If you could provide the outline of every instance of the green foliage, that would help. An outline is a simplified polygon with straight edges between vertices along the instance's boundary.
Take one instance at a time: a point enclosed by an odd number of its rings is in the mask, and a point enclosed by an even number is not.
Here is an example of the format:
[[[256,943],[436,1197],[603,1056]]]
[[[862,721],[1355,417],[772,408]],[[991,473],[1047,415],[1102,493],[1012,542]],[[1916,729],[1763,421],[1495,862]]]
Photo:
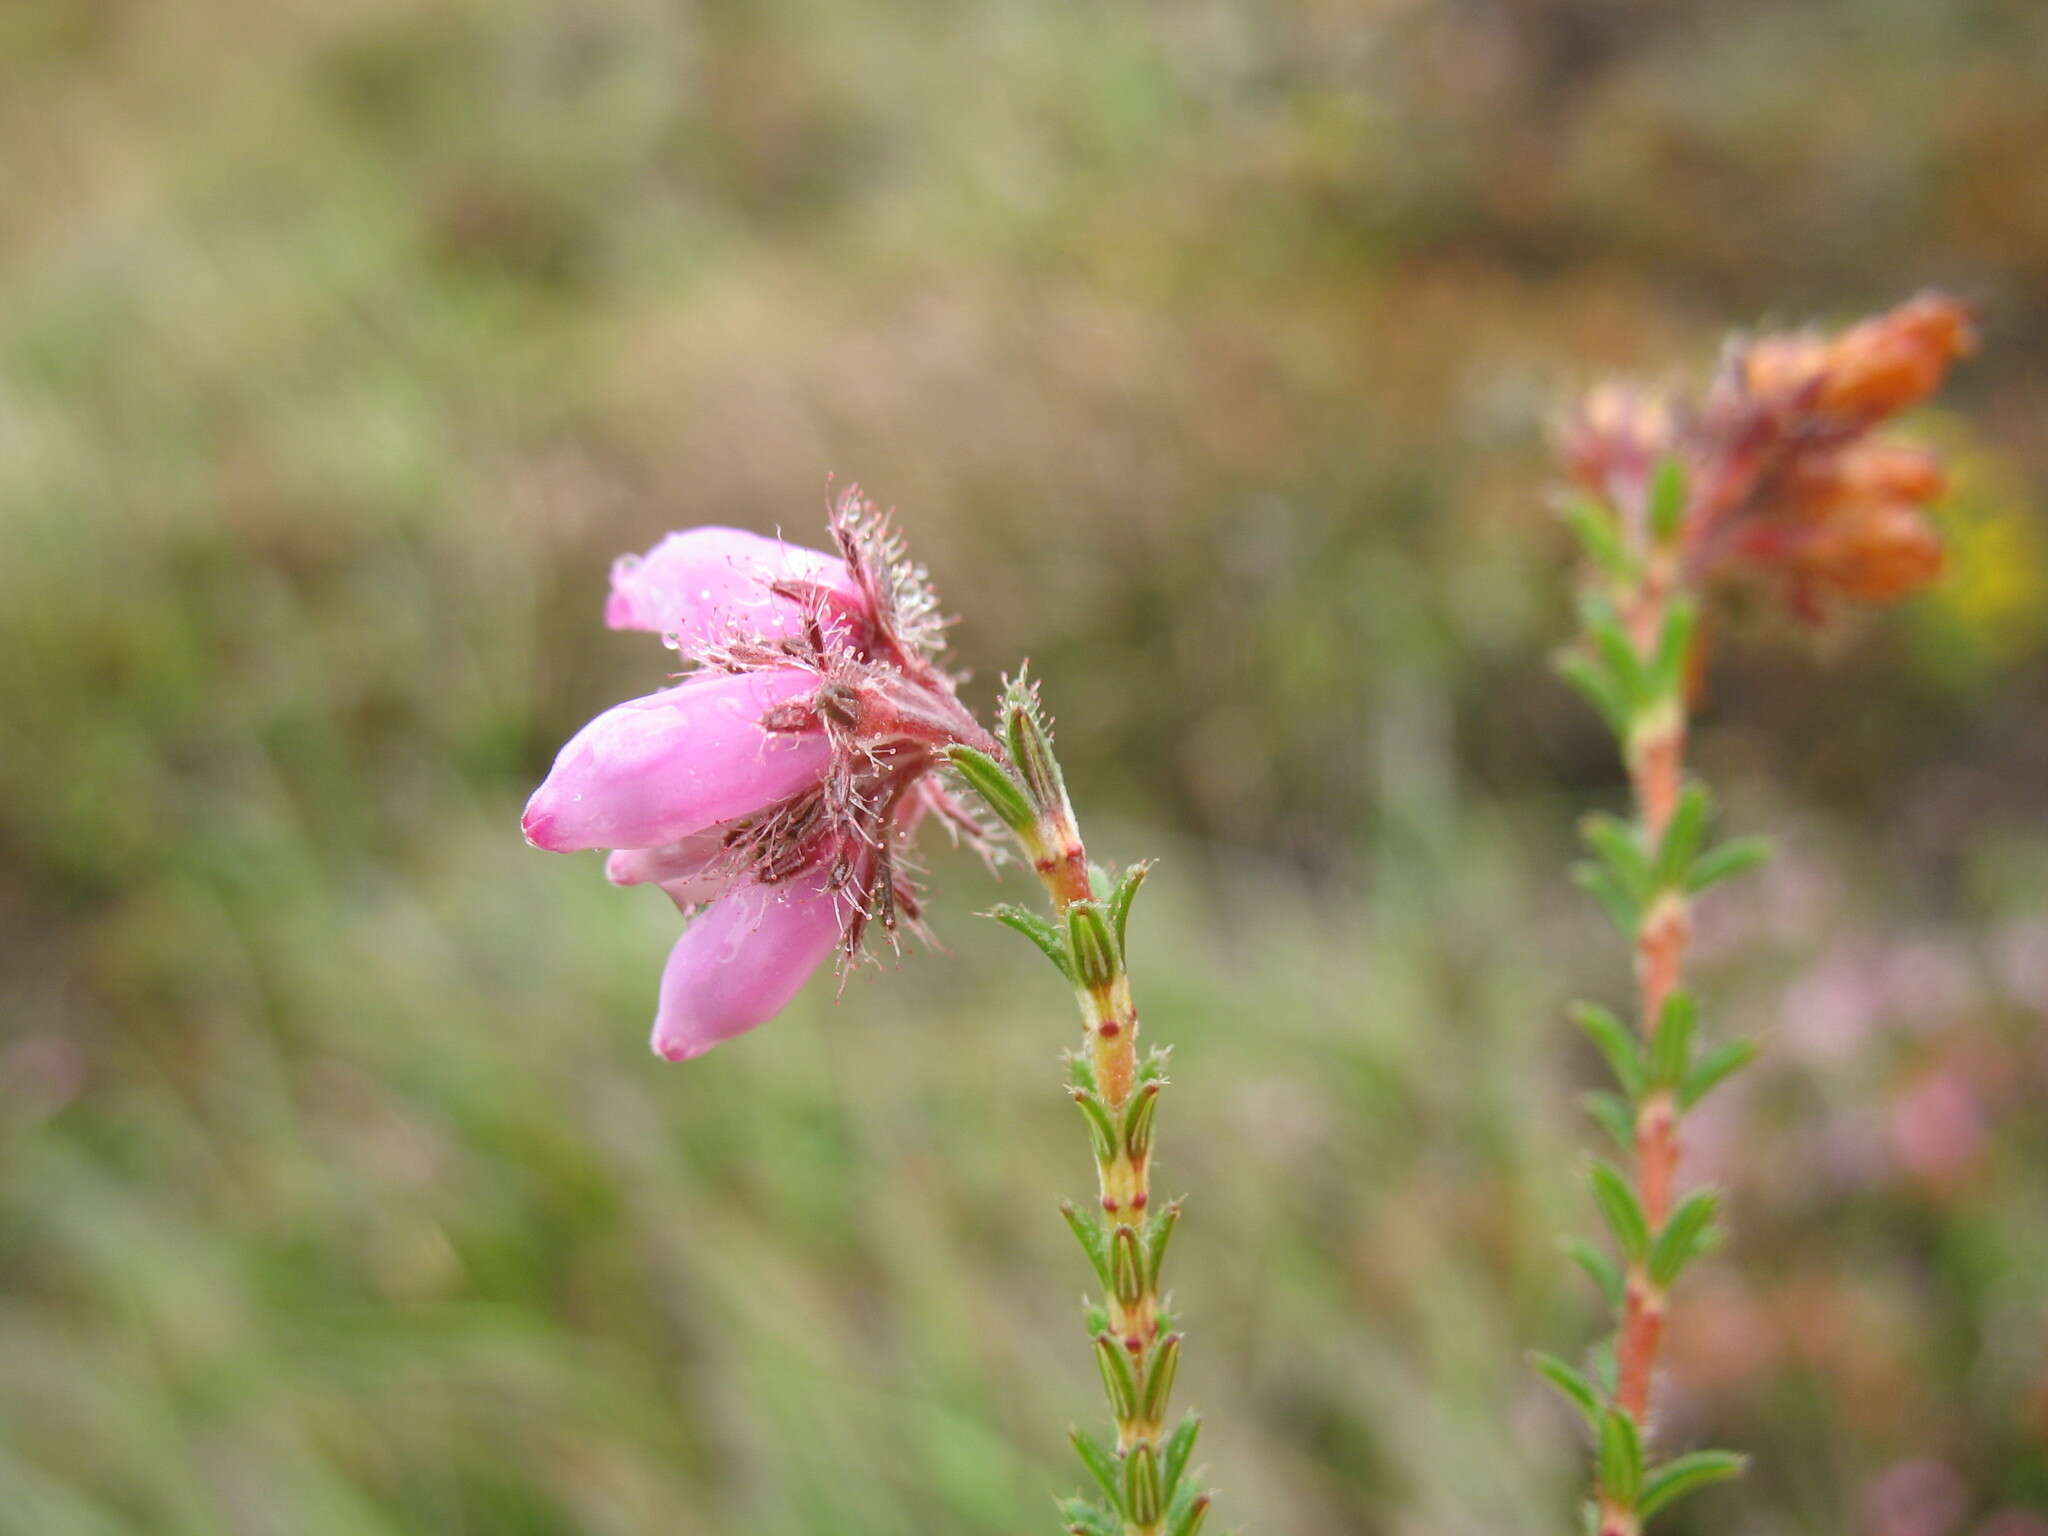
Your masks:
[[[1035,689],[1022,673],[1006,687],[1000,708],[1002,730],[1013,770],[1034,810],[1034,820],[1044,819],[1061,826],[1069,825],[1071,817],[1062,768],[1053,748],[1052,733],[1041,709]]]
[[[1145,1236],[1148,1273],[1154,1286],[1159,1285],[1165,1256],[1173,1234],[1177,1227],[1181,1212],[1181,1202],[1176,1200],[1169,1203],[1164,1211],[1159,1213],[1148,1223]]]
[[[1142,1440],[1130,1447],[1124,1458],[1124,1509],[1129,1519],[1140,1524],[1149,1524],[1162,1518],[1166,1505],[1156,1450],[1150,1443]]]
[[[1635,1502],[1641,1489],[1643,1474],[1643,1454],[1639,1433],[1633,1419],[1616,1407],[1603,1409],[1599,1419],[1597,1451],[1598,1478],[1601,1489],[1626,1507]]]
[[[988,916],[1022,934],[1034,944],[1071,984],[1077,981],[1075,966],[1066,946],[1066,937],[1058,927],[1038,913],[1014,904],[1004,903],[988,910]]]
[[[1645,1519],[1687,1494],[1713,1483],[1739,1477],[1746,1468],[1748,1458],[1727,1451],[1707,1450],[1683,1455],[1665,1463],[1651,1472],[1645,1481],[1637,1502],[1638,1513]]]
[[[1597,856],[1615,888],[1627,896],[1631,909],[1638,910],[1647,904],[1658,887],[1658,880],[1642,847],[1636,828],[1609,815],[1595,814],[1585,818],[1581,825],[1582,834]]]
[[[1035,823],[1035,814],[1025,794],[1007,770],[992,757],[968,746],[954,745],[946,751],[952,765],[969,787],[975,791],[1006,828],[1017,833],[1027,832]]]
[[[1539,1352],[1531,1357],[1536,1369],[1585,1420],[1589,1428],[1598,1431],[1604,1410],[1600,1395],[1583,1374],[1553,1356]]]
[[[1161,1085],[1156,1082],[1148,1082],[1140,1085],[1132,1095],[1125,1110],[1121,1139],[1125,1152],[1135,1163],[1142,1160],[1150,1153]]]
[[[1632,1152],[1635,1144],[1635,1115],[1631,1102],[1618,1094],[1596,1090],[1581,1095],[1581,1104],[1598,1125],[1607,1133],[1618,1149],[1625,1153]]]
[[[1092,1214],[1084,1214],[1075,1207],[1071,1201],[1062,1201],[1060,1207],[1061,1213],[1087,1256],[1100,1284],[1106,1289],[1111,1286],[1111,1276],[1109,1246],[1100,1221]]]
[[[1686,891],[1695,894],[1761,865],[1771,857],[1772,845],[1768,838],[1752,836],[1732,840],[1709,851],[1692,863],[1685,881]]]
[[[1117,1130],[1108,1110],[1094,1092],[1086,1090],[1074,1090],[1072,1097],[1088,1124],[1095,1157],[1099,1163],[1108,1163],[1116,1154],[1118,1142]]]
[[[1148,1278],[1146,1274],[1136,1230],[1127,1223],[1119,1223],[1111,1234],[1110,1247],[1111,1291],[1118,1301],[1127,1307],[1136,1305],[1145,1292]]]
[[[1185,1473],[1199,1434],[1201,1420],[1194,1412],[1185,1413],[1166,1441],[1162,1461],[1164,1483],[1170,1497],[1176,1496],[1181,1490]]]
[[[1649,1058],[1644,1075],[1648,1085],[1658,1088],[1676,1087],[1685,1079],[1692,1059],[1692,1047],[1696,1029],[1697,1005],[1692,993],[1681,989],[1673,992],[1665,1000],[1649,1051]]]
[[[1637,712],[1652,700],[1651,681],[1643,659],[1634,648],[1610,602],[1602,600],[1584,604],[1583,619],[1586,633],[1594,648],[1594,652],[1610,681],[1614,695],[1624,707],[1626,719],[1633,720]]]
[[[1718,1194],[1711,1190],[1695,1190],[1681,1199],[1656,1237],[1649,1251],[1647,1269],[1651,1282],[1660,1289],[1669,1288],[1687,1264],[1711,1243],[1711,1225],[1719,1204]]]
[[[1107,903],[1118,956],[1126,955],[1126,931],[1129,911],[1135,896],[1153,866],[1153,861],[1145,860],[1131,865],[1116,882]]]
[[[1123,1525],[1120,1514],[1083,1499],[1071,1498],[1058,1501],[1060,1519],[1070,1536],[1122,1536]]]
[[[1603,1160],[1595,1160],[1589,1170],[1589,1183],[1603,1217],[1625,1256],[1633,1261],[1642,1259],[1648,1251],[1650,1240],[1648,1224],[1633,1188],[1625,1177],[1614,1165]]]
[[[1683,525],[1688,499],[1688,478],[1684,462],[1674,455],[1661,458],[1652,471],[1647,500],[1647,507],[1652,534],[1659,543],[1668,544],[1676,539]]]
[[[1569,1238],[1562,1245],[1567,1254],[1594,1283],[1610,1307],[1620,1309],[1625,1292],[1625,1278],[1620,1267],[1608,1256],[1581,1239]]]
[[[1696,781],[1684,785],[1657,851],[1652,879],[1657,889],[1677,889],[1686,883],[1687,871],[1691,868],[1710,814],[1710,801],[1706,788]]]
[[[1570,874],[1574,882],[1594,898],[1609,917],[1617,931],[1627,937],[1633,938],[1640,924],[1642,913],[1639,905],[1628,890],[1604,864],[1582,861],[1571,866]]]
[[[1640,1045],[1634,1032],[1611,1010],[1599,1004],[1583,1002],[1573,1006],[1572,1017],[1605,1057],[1624,1093],[1632,1099],[1640,1095],[1645,1084],[1645,1074]]]
[[[1696,603],[1688,594],[1680,593],[1668,603],[1656,650],[1650,664],[1648,684],[1651,696],[1662,699],[1681,699],[1687,684],[1687,671],[1697,619]]]
[[[1121,1421],[1135,1417],[1138,1401],[1137,1384],[1131,1362],[1121,1342],[1105,1331],[1094,1336],[1094,1350],[1103,1385],[1113,1416]]]
[[[1069,1433],[1071,1442],[1084,1465],[1100,1487],[1112,1510],[1121,1515],[1123,1511],[1123,1491],[1117,1458],[1084,1429],[1073,1427]]]
[[[1068,950],[1072,960],[1074,978],[1078,984],[1091,987],[1107,986],[1120,973],[1121,963],[1103,907],[1094,901],[1075,901],[1069,905],[1067,912]]]
[[[1748,1040],[1736,1040],[1724,1043],[1705,1052],[1684,1080],[1680,1094],[1681,1107],[1690,1108],[1722,1081],[1753,1060],[1758,1052],[1755,1042]]]
[[[1608,578],[1618,581],[1629,581],[1636,575],[1635,562],[1626,549],[1616,517],[1611,509],[1589,497],[1575,496],[1566,504],[1565,515],[1567,524],[1577,539],[1586,558]]]
[[[1632,701],[1608,671],[1591,658],[1575,651],[1560,655],[1554,663],[1558,672],[1597,712],[1613,734],[1619,737],[1625,735],[1632,717]]]
[[[1155,1421],[1164,1416],[1177,1372],[1183,1335],[1175,1333],[1161,1339],[1146,1370],[1141,1403],[1144,1416]]]

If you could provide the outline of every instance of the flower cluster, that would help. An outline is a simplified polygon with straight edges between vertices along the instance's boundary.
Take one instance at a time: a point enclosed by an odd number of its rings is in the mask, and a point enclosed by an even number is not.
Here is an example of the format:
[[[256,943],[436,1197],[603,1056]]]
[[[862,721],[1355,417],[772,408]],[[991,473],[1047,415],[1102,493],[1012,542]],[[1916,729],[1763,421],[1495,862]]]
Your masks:
[[[979,844],[983,829],[936,776],[954,745],[1001,750],[964,707],[941,660],[942,621],[923,569],[908,563],[886,517],[853,486],[837,496],[830,514],[836,557],[725,527],[671,533],[644,557],[625,556],[614,566],[605,620],[611,628],[653,631],[695,665],[672,686],[610,708],[566,743],[524,812],[527,841],[548,851],[611,850],[605,872],[617,885],[657,884],[689,918],[663,974],[651,1044],[666,1059],[688,1060],[774,1016],[828,956],[856,957],[871,925],[890,935],[918,923],[918,893],[904,866],[907,841],[928,813]]]
[[[1695,1450],[1668,1457],[1654,1440],[1653,1390],[1677,1282],[1714,1236],[1718,1194],[1680,1186],[1684,1116],[1754,1054],[1741,1039],[1706,1045],[1684,971],[1696,898],[1765,857],[1756,838],[1706,846],[1710,797],[1685,771],[1692,684],[1700,659],[1699,622],[1711,582],[1744,574],[1776,583],[1797,615],[1817,618],[1828,599],[1888,602],[1922,587],[1938,574],[1942,552],[1922,508],[1942,490],[1940,469],[1927,454],[1871,437],[1879,422],[1928,397],[1971,340],[1966,315],[1952,300],[1924,296],[1828,340],[1806,333],[1733,342],[1715,379],[1697,399],[1611,386],[1593,394],[1565,436],[1565,464],[1584,492],[1567,510],[1588,562],[1580,643],[1560,657],[1561,669],[1612,729],[1630,780],[1633,816],[1591,815],[1582,826],[1591,856],[1573,874],[1607,912],[1634,954],[1634,1017],[1591,1003],[1574,1015],[1613,1069],[1615,1089],[1590,1095],[1587,1106],[1616,1143],[1621,1160],[1593,1162],[1588,1180],[1613,1246],[1574,1243],[1570,1250],[1615,1310],[1615,1334],[1584,1368],[1543,1356],[1537,1367],[1584,1416],[1595,1447],[1588,1529],[1602,1536],[1639,1536],[1651,1516],[1692,1490],[1740,1473],[1745,1459],[1728,1451]]]
[[[1775,578],[1795,614],[1817,619],[1830,597],[1877,604],[1897,600],[1929,584],[1941,571],[1942,547],[1923,510],[1945,487],[1939,463],[1924,451],[1872,437],[1875,426],[1934,393],[1950,365],[1974,345],[1967,311],[1946,296],[1923,295],[1829,339],[1806,331],[1735,340],[1704,397],[1694,401],[1618,384],[1591,394],[1566,433],[1565,462],[1581,487],[1639,525],[1631,531],[1640,541],[1655,467],[1668,459],[1683,464],[1692,493],[1679,539],[1683,585],[1741,573]]]

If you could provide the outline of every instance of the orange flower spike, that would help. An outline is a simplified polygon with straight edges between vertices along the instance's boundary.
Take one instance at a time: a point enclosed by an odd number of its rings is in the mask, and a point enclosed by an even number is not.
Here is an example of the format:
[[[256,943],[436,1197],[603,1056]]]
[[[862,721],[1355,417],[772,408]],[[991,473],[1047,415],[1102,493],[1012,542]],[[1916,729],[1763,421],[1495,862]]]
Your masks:
[[[1829,365],[1829,345],[1816,335],[1804,333],[1763,337],[1748,344],[1741,351],[1741,378],[1748,395],[1763,400],[1781,399],[1797,395],[1816,381]]]
[[[1834,454],[1801,462],[1793,470],[1786,494],[1789,506],[1801,519],[1817,519],[1857,504],[1888,503],[1925,505],[1938,499],[1946,488],[1946,475],[1938,459],[1930,451],[1903,444],[1864,440]]]
[[[1901,501],[1851,504],[1821,523],[1794,561],[1797,568],[1815,582],[1853,600],[1868,603],[1890,603],[1930,585],[1940,574],[1945,556],[1937,533],[1919,508]]]
[[[1975,335],[1967,310],[1957,301],[1935,293],[1918,296],[1892,311],[1852,327],[1828,346],[1815,405],[1824,413],[1874,421],[1927,399],[1937,388],[1951,364],[1974,349]]]

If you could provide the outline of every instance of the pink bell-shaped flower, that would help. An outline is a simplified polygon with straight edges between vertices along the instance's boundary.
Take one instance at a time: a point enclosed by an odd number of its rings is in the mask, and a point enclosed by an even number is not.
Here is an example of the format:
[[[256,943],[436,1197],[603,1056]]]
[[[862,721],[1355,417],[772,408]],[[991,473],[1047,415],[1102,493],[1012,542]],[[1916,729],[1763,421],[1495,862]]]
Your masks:
[[[677,841],[716,823],[747,816],[821,781],[830,760],[829,746],[821,735],[773,734],[759,724],[772,710],[800,699],[815,688],[815,679],[800,671],[745,673],[694,672],[674,687],[614,706],[590,722],[562,748],[550,773],[529,801],[521,825],[536,847],[561,852],[598,848],[645,848]]]
[[[918,895],[901,869],[901,849],[927,811],[972,838],[981,830],[933,775],[955,742],[1001,751],[963,706],[939,660],[939,619],[921,570],[907,564],[886,520],[852,487],[832,509],[837,557],[722,527],[671,533],[644,557],[625,557],[614,566],[607,625],[660,633],[697,666],[672,687],[611,707],[570,739],[527,805],[522,824],[529,842],[548,851],[610,850],[605,872],[617,885],[656,884],[690,917],[663,976],[652,1044],[667,1059],[689,1059],[775,1015],[830,954],[857,955],[869,926],[917,925]]]
[[[614,563],[605,620],[609,628],[645,630],[671,636],[684,651],[718,642],[735,633],[770,640],[797,636],[824,597],[829,611],[863,615],[868,607],[844,560],[737,529],[702,527],[669,534],[644,556],[625,555]]]
[[[655,1053],[671,1061],[688,1060],[774,1016],[784,1008],[811,973],[840,947],[846,923],[840,893],[822,887],[815,873],[773,886],[750,882],[734,887],[691,920],[673,947],[663,974],[651,1043]]]

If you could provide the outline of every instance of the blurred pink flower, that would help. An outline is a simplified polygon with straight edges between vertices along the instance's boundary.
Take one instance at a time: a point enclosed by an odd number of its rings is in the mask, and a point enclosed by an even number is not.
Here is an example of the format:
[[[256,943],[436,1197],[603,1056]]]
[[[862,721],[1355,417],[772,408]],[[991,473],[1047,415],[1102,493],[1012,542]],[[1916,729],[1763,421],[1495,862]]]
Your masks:
[[[1958,1529],[1968,1504],[1967,1492],[1957,1474],[1943,1463],[1926,1457],[1896,1463],[1873,1480],[1866,1488],[1863,1502],[1867,1528],[1876,1536],[1948,1536]]]
[[[528,803],[521,825],[533,846],[557,852],[610,848],[606,871],[615,884],[657,884],[689,918],[663,973],[651,1044],[666,1059],[690,1059],[774,1016],[830,954],[857,955],[870,923],[879,922],[894,941],[899,922],[917,924],[918,896],[902,865],[904,843],[928,810],[977,841],[982,829],[933,776],[950,744],[997,748],[955,695],[955,680],[939,666],[941,622],[922,570],[908,563],[885,518],[852,486],[835,500],[831,518],[837,557],[729,528],[701,528],[668,535],[646,556],[617,561],[605,618],[611,628],[653,630],[697,666],[673,686],[604,711],[571,738]]]
[[[1907,1174],[1938,1191],[1952,1191],[1973,1173],[1985,1149],[1989,1133],[1983,1108],[1967,1076],[1953,1067],[1940,1067],[1922,1074],[1894,1098],[1890,1113],[1891,1142],[1899,1164]]]
[[[1792,1053],[1808,1064],[1825,1067],[1837,1065],[1855,1056],[1878,1026],[1885,1003],[1881,969],[1882,955],[1862,941],[1838,942],[1797,981],[1790,986],[1784,996],[1779,1037]]]

